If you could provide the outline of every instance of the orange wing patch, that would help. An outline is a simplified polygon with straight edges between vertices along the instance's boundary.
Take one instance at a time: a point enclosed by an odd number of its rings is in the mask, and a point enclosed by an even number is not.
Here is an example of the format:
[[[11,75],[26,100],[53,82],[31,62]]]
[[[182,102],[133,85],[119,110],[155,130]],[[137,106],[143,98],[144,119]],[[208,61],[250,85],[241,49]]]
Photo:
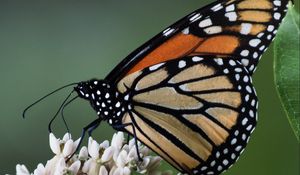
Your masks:
[[[270,20],[272,17],[270,13],[268,12],[259,11],[245,10],[247,11],[243,11],[239,13],[240,15],[240,20],[244,21],[255,22],[266,22],[270,21]]]
[[[203,54],[209,54],[224,55],[231,54],[239,45],[239,41],[237,37],[228,35],[223,35],[212,37],[206,38],[201,38],[191,34],[187,34],[179,33],[173,37],[151,52],[137,63],[127,74],[128,75],[135,72],[143,69],[152,65],[189,55],[196,55],[200,53]]]
[[[209,38],[202,42],[200,46],[195,49],[191,55],[194,55],[199,53],[204,54],[206,53],[211,54],[215,54],[217,55],[222,54],[220,55],[226,54],[230,54],[238,47],[239,43],[238,37],[226,35],[220,35],[222,36],[217,36]]]
[[[238,4],[238,8],[241,9],[264,9],[262,10],[268,9],[272,9],[273,7],[272,3],[270,1],[266,0],[258,0],[260,1],[254,0],[245,0],[247,1],[243,1]]]
[[[193,35],[188,35],[181,33],[180,33],[175,36],[167,41],[151,52],[133,67],[128,73],[129,74],[150,66],[156,64],[166,61],[178,58],[188,54],[189,52],[193,51],[195,47],[196,47],[200,44],[203,39],[195,36]]]

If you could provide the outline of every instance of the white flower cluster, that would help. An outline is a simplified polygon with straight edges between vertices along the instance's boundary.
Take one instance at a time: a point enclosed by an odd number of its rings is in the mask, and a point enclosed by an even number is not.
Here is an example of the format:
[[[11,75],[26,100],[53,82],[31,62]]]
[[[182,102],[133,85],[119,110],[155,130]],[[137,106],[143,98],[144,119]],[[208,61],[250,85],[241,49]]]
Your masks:
[[[160,156],[153,156],[149,155],[150,151],[147,147],[143,146],[139,143],[138,148],[142,161],[139,161],[135,145],[135,140],[131,139],[127,145],[125,142],[123,132],[117,132],[113,137],[110,146],[109,141],[105,141],[100,144],[92,138],[90,136],[88,143],[88,147],[84,146],[81,149],[78,155],[75,155],[66,163],[67,158],[74,152],[80,140],[73,141],[69,133],[65,134],[62,140],[56,138],[51,132],[49,137],[50,147],[55,156],[44,165],[40,163],[32,174],[29,172],[25,165],[17,164],[16,169],[17,175],[81,175],[85,174],[90,175],[129,175],[134,172],[141,174],[156,175],[167,175],[172,174],[170,171],[162,172],[158,170],[161,160]]]

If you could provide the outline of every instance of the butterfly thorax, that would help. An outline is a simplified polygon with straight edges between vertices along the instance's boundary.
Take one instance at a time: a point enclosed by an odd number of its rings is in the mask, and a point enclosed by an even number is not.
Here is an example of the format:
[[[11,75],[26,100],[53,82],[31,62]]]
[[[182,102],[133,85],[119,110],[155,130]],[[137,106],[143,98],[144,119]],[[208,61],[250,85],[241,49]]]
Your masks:
[[[124,95],[119,93],[118,90],[105,81],[104,80],[100,80],[92,79],[92,80],[81,82],[74,88],[75,90],[78,94],[78,96],[89,101],[94,110],[96,111],[98,116],[103,120],[107,120],[109,124],[115,126],[121,124],[122,117],[127,110],[129,105],[128,102],[123,100],[124,99]]]

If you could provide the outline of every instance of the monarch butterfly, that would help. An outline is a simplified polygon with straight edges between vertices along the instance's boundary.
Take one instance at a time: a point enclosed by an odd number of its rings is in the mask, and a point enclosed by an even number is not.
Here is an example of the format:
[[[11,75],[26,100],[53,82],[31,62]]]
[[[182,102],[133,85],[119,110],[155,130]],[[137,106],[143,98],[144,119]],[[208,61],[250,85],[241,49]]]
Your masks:
[[[64,106],[77,97],[88,100],[98,115],[96,119],[83,129],[82,139],[86,131],[90,133],[99,126],[101,121],[107,121],[114,129],[123,131],[128,133],[149,147],[181,172],[191,174],[220,174],[231,166],[238,158],[243,151],[256,125],[258,103],[255,90],[252,84],[251,76],[255,70],[259,59],[271,42],[287,10],[287,0],[221,0],[210,4],[186,16],[163,31],[131,53],[106,76],[104,80],[94,79],[76,84],[75,90],[79,95],[69,101],[65,101]]]

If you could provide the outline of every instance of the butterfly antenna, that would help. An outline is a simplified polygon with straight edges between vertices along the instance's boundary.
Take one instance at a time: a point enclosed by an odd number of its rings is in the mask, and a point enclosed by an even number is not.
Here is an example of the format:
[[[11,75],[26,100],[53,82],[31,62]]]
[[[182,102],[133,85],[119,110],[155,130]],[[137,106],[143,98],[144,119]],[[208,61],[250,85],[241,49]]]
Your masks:
[[[22,115],[24,119],[25,117],[25,115],[28,110],[35,105],[49,96],[67,87],[76,85],[79,83],[73,83],[66,85],[59,88],[53,91],[39,99],[30,105],[24,110]]]
[[[72,90],[65,99],[61,105],[58,110],[50,121],[48,125],[48,130],[51,134],[52,131],[51,126],[54,120],[55,120],[59,113],[62,109],[63,107],[66,103],[75,90]],[[65,124],[66,126],[66,123]],[[68,130],[68,127],[67,128]]]
[[[61,112],[61,116],[65,126],[66,126],[67,132],[70,133],[70,131],[65,118],[64,115],[64,110],[66,107],[67,106],[72,102],[80,96],[75,96],[77,97],[74,97],[64,104],[60,112]]]

